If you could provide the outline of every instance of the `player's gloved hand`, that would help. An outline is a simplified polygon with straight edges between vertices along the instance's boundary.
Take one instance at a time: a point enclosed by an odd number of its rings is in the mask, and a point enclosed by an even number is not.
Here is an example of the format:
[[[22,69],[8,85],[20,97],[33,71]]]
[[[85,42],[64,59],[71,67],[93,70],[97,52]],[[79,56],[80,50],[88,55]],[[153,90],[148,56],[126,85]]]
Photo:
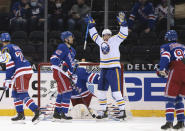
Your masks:
[[[88,24],[88,28],[90,29],[94,27],[95,27],[96,24],[94,19],[90,16],[87,15],[84,19],[85,23]]]
[[[161,70],[157,69],[156,73],[158,77],[164,78],[168,76],[168,72],[164,69],[165,70]]]
[[[7,90],[10,88],[11,88],[11,80],[5,80],[3,84],[4,89]]]
[[[120,26],[122,26],[126,27],[127,25],[127,21],[125,19],[125,13],[123,12],[119,12],[118,16],[117,17],[118,22]]]

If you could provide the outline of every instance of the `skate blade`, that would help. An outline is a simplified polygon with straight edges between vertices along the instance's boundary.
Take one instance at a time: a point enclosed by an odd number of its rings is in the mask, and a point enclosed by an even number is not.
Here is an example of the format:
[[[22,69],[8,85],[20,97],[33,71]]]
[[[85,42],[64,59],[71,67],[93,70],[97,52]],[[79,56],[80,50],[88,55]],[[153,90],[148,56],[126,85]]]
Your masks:
[[[171,128],[167,129],[161,129],[161,131],[175,131]]]
[[[96,119],[96,122],[105,122],[110,120],[107,118],[103,118],[101,119]]]
[[[17,121],[12,121],[12,124],[26,124],[25,120],[19,120]]]
[[[177,129],[173,129],[173,131],[184,131],[184,126],[183,128]]]
[[[37,118],[39,119],[36,119],[33,123],[32,121],[33,125],[39,124],[38,123],[44,119],[44,114],[42,114]]]
[[[63,119],[58,119],[54,118],[50,121],[55,122],[59,122],[60,123],[64,121]]]

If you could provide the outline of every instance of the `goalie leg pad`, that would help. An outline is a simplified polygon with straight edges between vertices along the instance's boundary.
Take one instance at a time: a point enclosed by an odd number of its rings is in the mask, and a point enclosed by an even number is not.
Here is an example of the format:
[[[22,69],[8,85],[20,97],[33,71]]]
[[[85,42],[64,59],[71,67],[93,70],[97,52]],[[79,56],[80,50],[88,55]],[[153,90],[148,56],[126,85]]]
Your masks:
[[[101,110],[105,111],[107,106],[107,95],[106,97],[107,91],[102,91],[98,90],[97,96],[99,101],[100,106],[100,110]]]
[[[116,103],[118,106],[120,110],[125,110],[125,102],[120,91],[116,91],[118,92],[112,92],[112,96],[113,98],[116,102]]]

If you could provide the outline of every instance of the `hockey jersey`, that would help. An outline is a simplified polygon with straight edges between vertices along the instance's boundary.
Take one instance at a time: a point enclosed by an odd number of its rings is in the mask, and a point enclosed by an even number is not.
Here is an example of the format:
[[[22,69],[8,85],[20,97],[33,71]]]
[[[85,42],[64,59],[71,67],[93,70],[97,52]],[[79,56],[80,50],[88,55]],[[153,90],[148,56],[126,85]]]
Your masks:
[[[95,73],[91,73],[85,72],[87,71],[83,68],[77,68],[76,73],[75,73],[78,77],[77,83],[76,85],[78,89],[78,91],[75,89],[73,89],[71,98],[74,99],[81,98],[81,96],[84,97],[88,96],[91,93],[87,87],[87,83],[89,83],[98,84],[99,78],[99,74]]]
[[[122,25],[118,34],[113,36],[110,38],[109,38],[108,42],[104,41],[102,37],[99,36],[95,27],[89,29],[90,35],[94,42],[96,42],[100,48],[100,68],[105,68],[120,67],[120,54],[119,47],[122,42],[127,38],[128,32],[128,27],[124,27]]]
[[[23,54],[21,49],[16,45],[12,44],[8,44],[8,45],[2,47],[1,52],[3,57],[1,62],[6,63],[6,80],[13,80],[18,77],[24,74],[32,74],[33,72],[31,65],[28,60],[26,60]]]
[[[140,2],[137,2],[134,6],[131,12],[128,22],[128,26],[131,30],[133,27],[135,19],[139,20],[142,23],[148,23],[148,27],[152,29],[153,29],[154,25],[155,25],[155,21],[156,19],[154,13],[154,9],[152,4],[153,3],[147,2],[144,7],[142,7]]]
[[[167,71],[169,68],[169,66],[173,66],[172,62],[182,60],[185,56],[185,46],[179,43],[178,43],[174,42],[176,43],[171,43],[165,44],[160,47],[160,56],[159,69],[162,70],[166,69]]]
[[[75,49],[72,47],[68,48],[66,44],[59,44],[59,45],[56,50],[53,54],[50,59],[51,65],[52,63],[52,68],[54,68],[60,71],[62,71],[60,67],[62,64],[63,63],[65,62],[68,66],[69,71],[72,73],[73,71],[73,67],[75,62],[74,61],[76,53]]]

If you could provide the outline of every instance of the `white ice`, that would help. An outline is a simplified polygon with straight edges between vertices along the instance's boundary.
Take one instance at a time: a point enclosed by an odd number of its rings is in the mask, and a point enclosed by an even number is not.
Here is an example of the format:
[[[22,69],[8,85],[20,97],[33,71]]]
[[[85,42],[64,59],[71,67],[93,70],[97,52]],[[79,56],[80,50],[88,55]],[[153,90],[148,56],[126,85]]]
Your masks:
[[[39,121],[41,122],[36,125],[33,125],[31,121],[31,117],[26,117],[26,124],[13,124],[10,119],[12,117],[0,117],[0,131],[70,131],[96,131],[161,131],[160,126],[165,123],[165,118],[163,117],[134,117],[129,119],[129,120],[121,122],[115,121],[111,121],[97,122],[94,120],[74,120],[71,122],[63,122],[63,123],[47,121]]]

